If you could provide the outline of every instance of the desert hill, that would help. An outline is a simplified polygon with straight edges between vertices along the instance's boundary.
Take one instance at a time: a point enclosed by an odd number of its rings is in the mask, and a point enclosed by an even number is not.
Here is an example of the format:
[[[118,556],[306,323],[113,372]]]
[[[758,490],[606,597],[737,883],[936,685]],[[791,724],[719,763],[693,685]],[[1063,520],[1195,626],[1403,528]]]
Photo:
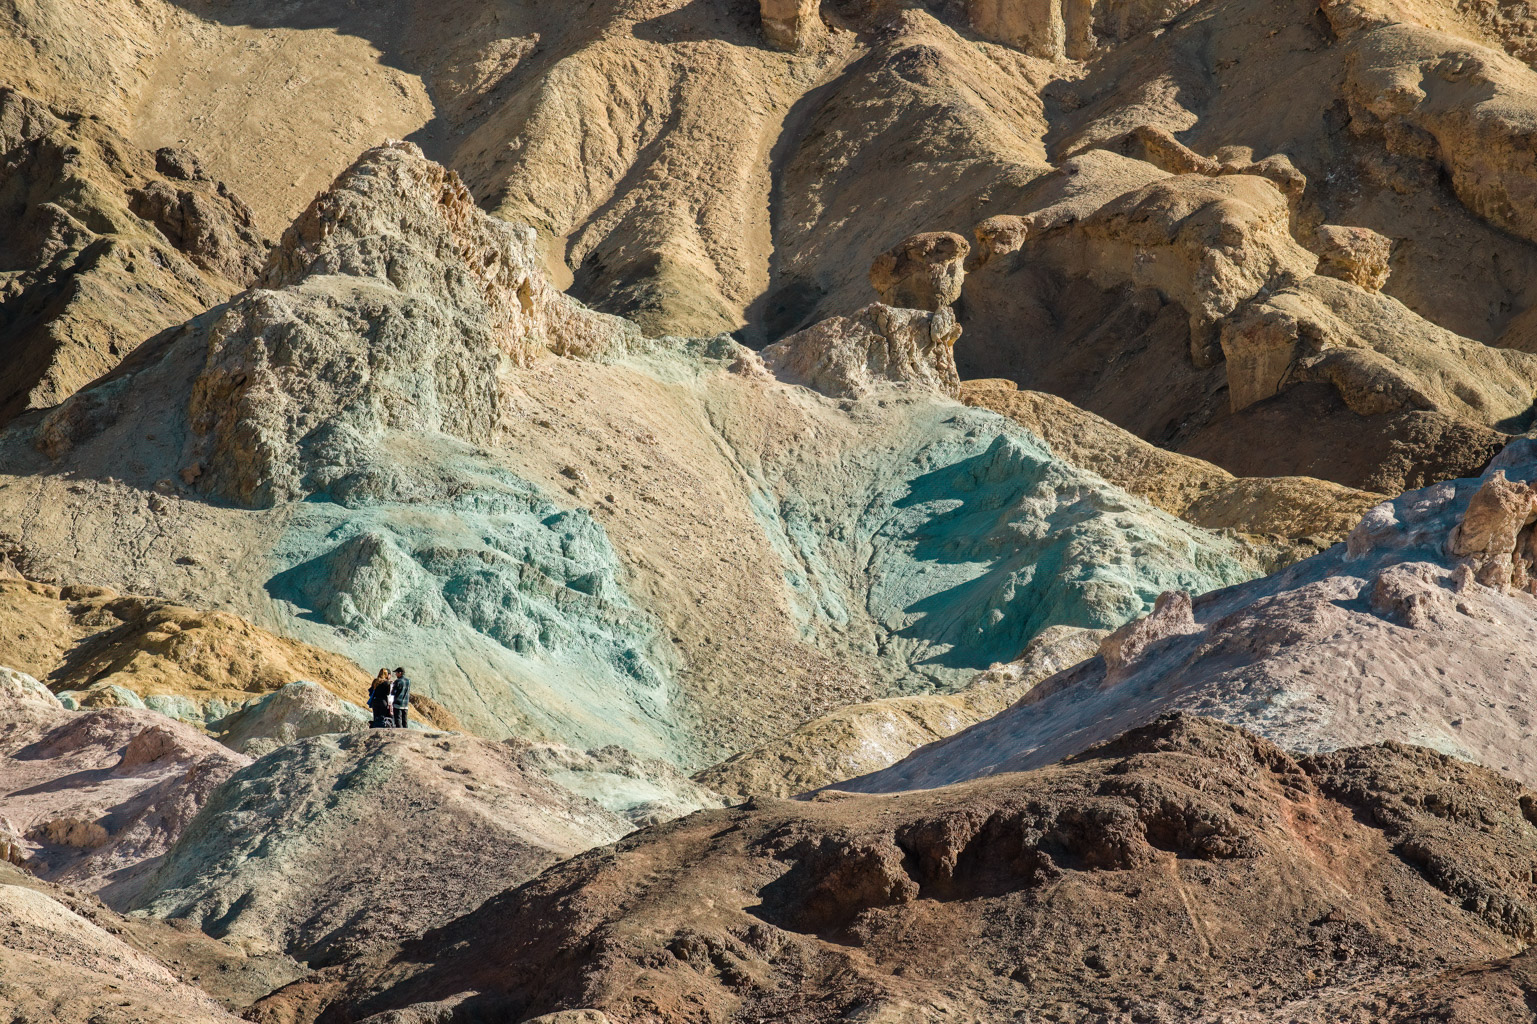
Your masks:
[[[0,11],[0,1019],[260,1021],[269,1024],[755,1024],[759,1022],[1519,1022],[1537,1005],[1537,779],[1531,714],[1537,611],[1537,16],[1520,0],[12,0]],[[377,667],[398,665],[412,676],[411,729],[372,729],[364,688]]]

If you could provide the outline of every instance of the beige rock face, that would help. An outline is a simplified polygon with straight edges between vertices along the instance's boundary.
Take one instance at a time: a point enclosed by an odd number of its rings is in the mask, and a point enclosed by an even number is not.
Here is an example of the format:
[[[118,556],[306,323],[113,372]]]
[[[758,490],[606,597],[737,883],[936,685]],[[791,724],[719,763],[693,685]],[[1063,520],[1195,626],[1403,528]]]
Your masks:
[[[976,241],[974,261],[979,267],[995,256],[1005,255],[1018,251],[1023,245],[1029,234],[1030,224],[1025,218],[1015,215],[999,215],[980,222],[973,230]]]
[[[779,49],[794,52],[806,49],[814,42],[821,26],[819,12],[820,0],[759,0],[762,33],[769,44]]]
[[[953,304],[960,296],[964,279],[964,266],[971,247],[961,236],[948,232],[932,232],[912,236],[876,258],[870,270],[870,282],[884,304],[895,307],[935,311]]]
[[[6,356],[0,360],[0,425],[25,410],[52,407],[113,367],[144,340],[228,296],[254,279],[268,248],[255,227],[251,210],[222,183],[210,179],[187,153],[168,149],[152,154],[136,147],[98,119],[50,107],[15,90],[0,87],[0,214],[7,226],[0,243],[0,333],[5,334]]]
[[[807,721],[768,744],[736,756],[697,775],[695,779],[714,790],[734,797],[763,796],[788,797],[886,767],[922,746],[990,717],[1025,695],[1041,680],[1094,655],[1103,631],[1053,626],[1032,642],[1019,659],[981,672],[968,686],[952,694],[892,698],[848,706]]]
[[[1066,55],[1067,33],[1063,15],[1063,0],[968,0],[968,12],[972,27],[986,37],[1025,51],[1033,56],[1049,59],[1060,58]]]
[[[1196,0],[968,0],[967,10],[973,28],[986,37],[1046,59],[1089,59],[1096,50],[1122,43],[1173,18],[1192,5]]]
[[[240,1019],[198,986],[181,980],[176,970],[135,946],[121,919],[100,907],[72,900],[34,880],[0,874],[0,913],[9,924],[0,935],[0,963],[8,982],[2,1005],[17,1019],[61,1021],[96,1021],[102,1024],[121,1024],[154,1019],[183,1021],[187,1024],[236,1024]]]
[[[1446,172],[1458,197],[1473,213],[1527,240],[1537,240],[1537,215],[1532,212],[1537,193],[1537,173],[1533,167],[1532,135],[1537,106],[1537,74],[1519,60],[1453,36],[1415,25],[1393,24],[1373,28],[1352,39],[1353,52],[1345,94],[1350,104],[1353,131],[1380,137],[1389,154],[1408,160],[1434,163]]]
[[[1371,292],[1380,292],[1390,276],[1389,260],[1393,241],[1369,229],[1324,224],[1315,231],[1313,249],[1320,257],[1317,273],[1347,281]]]
[[[1447,541],[1448,554],[1468,559],[1477,582],[1486,586],[1527,588],[1534,578],[1537,556],[1530,527],[1537,518],[1537,493],[1529,484],[1507,480],[1504,470],[1497,470],[1487,478],[1471,499],[1461,521],[1452,531]]]
[[[933,312],[871,304],[851,317],[836,317],[813,326],[761,351],[764,366],[785,381],[805,385],[834,397],[857,397],[881,383],[897,384],[953,396],[958,394],[959,382],[952,349],[961,332],[948,306]]]
[[[1258,558],[1275,568],[1280,561],[1292,561],[1344,539],[1365,511],[1382,501],[1383,495],[1306,477],[1236,477],[1213,464],[1156,447],[1105,420],[1052,395],[1016,389],[1012,381],[963,381],[961,401],[1008,416],[1045,440],[1060,457],[1091,470],[1166,511],[1206,528],[1250,535]],[[1279,539],[1277,553],[1266,550]]]
[[[1318,261],[1291,237],[1287,201],[1270,181],[1250,174],[1210,178],[1200,175],[1177,175],[1131,191],[1109,202],[1081,222],[1041,235],[1041,246],[1071,271],[1088,277],[1103,286],[1153,287],[1185,308],[1190,316],[1191,359],[1198,368],[1217,361],[1216,336],[1220,322],[1261,290],[1289,279],[1310,276]]]

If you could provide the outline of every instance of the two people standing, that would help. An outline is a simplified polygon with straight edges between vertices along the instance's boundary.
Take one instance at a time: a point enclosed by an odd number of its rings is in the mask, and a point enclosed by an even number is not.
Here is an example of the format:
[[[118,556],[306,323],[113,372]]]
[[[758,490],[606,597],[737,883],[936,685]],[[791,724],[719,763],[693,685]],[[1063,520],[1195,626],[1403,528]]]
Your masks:
[[[392,676],[387,669],[381,668],[371,684],[368,693],[368,706],[373,712],[372,728],[406,728],[411,684],[403,668],[396,667]]]

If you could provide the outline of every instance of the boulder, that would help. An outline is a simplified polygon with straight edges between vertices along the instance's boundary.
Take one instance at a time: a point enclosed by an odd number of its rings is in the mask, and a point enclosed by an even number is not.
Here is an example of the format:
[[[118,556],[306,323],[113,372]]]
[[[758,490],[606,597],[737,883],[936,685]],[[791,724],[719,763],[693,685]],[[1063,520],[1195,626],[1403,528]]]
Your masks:
[[[963,237],[951,232],[930,232],[911,236],[875,259],[870,271],[870,282],[884,304],[894,307],[935,311],[953,304],[960,297],[965,273],[965,261],[972,248]]]
[[[1391,240],[1369,228],[1322,225],[1315,231],[1312,249],[1320,257],[1317,273],[1347,281],[1371,292],[1381,291],[1391,272],[1389,264],[1393,244]]]
[[[1530,483],[1507,480],[1505,470],[1497,469],[1490,474],[1469,501],[1461,520],[1448,535],[1447,550],[1451,556],[1468,559],[1478,583],[1488,586],[1526,588],[1534,578],[1533,570],[1537,563],[1537,547],[1531,527],[1537,520],[1537,491]]]
[[[885,383],[951,396],[958,394],[959,382],[952,348],[962,332],[948,306],[931,312],[873,304],[848,317],[836,317],[821,322],[762,350],[763,365],[783,380],[808,387],[834,397],[858,397]]]
[[[820,32],[821,24],[819,13],[820,0],[759,0],[761,25],[765,40],[774,48],[792,52],[799,52],[810,46]]]

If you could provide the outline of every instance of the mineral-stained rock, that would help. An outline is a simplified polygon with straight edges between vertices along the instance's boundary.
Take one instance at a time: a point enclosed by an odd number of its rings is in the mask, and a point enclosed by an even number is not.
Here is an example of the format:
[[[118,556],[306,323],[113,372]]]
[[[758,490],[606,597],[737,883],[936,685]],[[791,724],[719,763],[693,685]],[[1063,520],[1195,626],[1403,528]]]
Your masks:
[[[815,39],[821,25],[819,13],[820,0],[759,0],[762,32],[768,43],[778,49],[794,52],[806,49]]]
[[[1380,291],[1390,276],[1389,258],[1392,250],[1391,240],[1367,228],[1324,225],[1315,230],[1313,248],[1320,258],[1318,274],[1339,278],[1372,292]]]
[[[737,755],[696,775],[696,780],[716,791],[735,796],[788,796],[826,786],[885,767],[921,747],[999,712],[1020,698],[1043,679],[1094,655],[1105,631],[1056,626],[1043,631],[1016,660],[980,672],[967,686],[951,694],[899,697],[846,706],[805,722],[769,743]]]
[[[124,708],[75,712],[0,688],[0,803],[4,817],[25,839],[19,845],[33,874],[100,893],[111,904],[121,907],[139,891],[150,871],[215,788],[248,761],[190,727],[149,711]]]
[[[122,594],[102,587],[57,587],[21,580],[0,580],[0,663],[23,666],[84,707],[144,706],[205,729],[238,748],[251,739],[309,735],[323,723],[338,726],[357,717],[357,705],[365,703],[368,674],[346,658],[266,632],[227,612],[201,611],[160,599]],[[417,715],[442,728],[458,728],[457,720],[420,691]],[[289,685],[301,680],[315,681],[285,693]],[[317,683],[327,692],[313,692]]]
[[[618,323],[628,354],[614,359],[559,358],[542,349],[523,367],[491,335],[482,286],[497,277],[498,249],[479,270],[465,265],[464,239],[522,242],[465,202],[451,179],[406,148],[374,150],[289,234],[270,271],[293,283],[256,289],[165,336],[52,416],[2,435],[0,506],[27,530],[24,563],[40,579],[94,579],[125,589],[193,596],[374,666],[405,664],[471,731],[494,739],[517,735],[586,750],[616,744],[696,770],[844,704],[961,685],[1053,624],[1110,629],[1142,613],[1163,589],[1202,591],[1251,576],[1237,543],[1175,520],[1056,458],[1018,425],[953,403],[952,314],[881,307],[765,354],[787,378],[815,383],[838,397],[731,370],[760,358],[729,338],[640,340]],[[81,701],[145,700],[112,682]],[[590,316],[551,292],[549,312]],[[274,683],[328,679],[305,670]],[[100,529],[72,529],[78,511]]]
[[[160,167],[156,156],[134,146],[98,119],[51,107],[12,88],[0,87],[0,219],[7,225],[0,242],[4,278],[0,290],[0,334],[5,337],[5,357],[0,360],[0,425],[27,409],[52,407],[115,366],[145,339],[219,301],[251,281],[264,260],[267,244],[255,229],[249,209],[225,185],[196,172]]]
[[[526,365],[540,352],[592,357],[618,354],[637,336],[632,324],[589,311],[554,289],[538,265],[531,230],[507,224],[481,213],[456,175],[425,159],[414,145],[399,142],[371,150],[321,195],[284,235],[261,278],[263,287],[242,296],[210,329],[207,363],[192,393],[190,415],[195,438],[185,459],[201,489],[241,503],[267,505],[325,488],[358,466],[386,429],[434,431],[471,441],[490,440],[513,399],[498,382],[502,364]]]
[[[1014,420],[1045,440],[1060,457],[1094,472],[1157,506],[1192,523],[1214,530],[1230,530],[1252,537],[1257,558],[1275,568],[1343,540],[1364,511],[1383,500],[1383,496],[1308,477],[1235,477],[1213,464],[1158,448],[1105,420],[1052,395],[1017,389],[1012,381],[982,380],[962,382],[961,397],[967,404],[991,410]]]
[[[767,368],[788,382],[802,384],[834,397],[858,397],[880,383],[892,383],[952,396],[958,393],[959,383],[952,350],[961,330],[947,306],[932,313],[873,304],[848,317],[834,317],[763,349],[762,359]]]
[[[1261,733],[1294,749],[1326,750],[1384,737],[1424,745],[1507,772],[1522,780],[1537,780],[1537,761],[1526,739],[1537,657],[1537,597],[1510,584],[1524,584],[1534,507],[1528,483],[1537,473],[1529,440],[1507,448],[1487,478],[1440,483],[1379,505],[1362,518],[1347,543],[1269,577],[1195,599],[1192,622],[1118,670],[1097,658],[1042,682],[1024,700],[994,719],[915,753],[905,761],[846,786],[870,792],[918,788],[1045,764],[1167,711],[1193,708]]]
[[[965,262],[971,247],[962,236],[949,232],[930,232],[911,236],[875,259],[870,271],[870,280],[882,303],[895,307],[935,311],[955,303],[961,294],[965,270]]]
[[[642,828],[701,810],[725,805],[718,793],[690,780],[669,762],[639,757],[616,745],[585,752],[554,744],[533,744],[519,740],[509,740],[504,742],[515,752],[519,764],[538,771],[557,784]]]
[[[1384,995],[1424,978],[1427,963],[1448,977],[1477,970],[1524,947],[1537,913],[1537,893],[1528,868],[1537,848],[1520,785],[1486,770],[1419,748],[1390,744],[1307,758],[1220,723],[1183,716],[1162,719],[1060,765],[923,792],[877,798],[832,792],[806,802],[759,800],[741,808],[700,814],[563,863],[435,933],[411,954],[373,968],[334,1000],[353,1018],[472,993],[476,1013],[521,1020],[560,1007],[593,1007],[615,1020],[717,1014],[756,1018],[995,1021],[1046,1000],[1068,1019],[1116,1019],[1129,1003],[1145,1019],[1283,1017],[1311,1022],[1370,1017]]]

